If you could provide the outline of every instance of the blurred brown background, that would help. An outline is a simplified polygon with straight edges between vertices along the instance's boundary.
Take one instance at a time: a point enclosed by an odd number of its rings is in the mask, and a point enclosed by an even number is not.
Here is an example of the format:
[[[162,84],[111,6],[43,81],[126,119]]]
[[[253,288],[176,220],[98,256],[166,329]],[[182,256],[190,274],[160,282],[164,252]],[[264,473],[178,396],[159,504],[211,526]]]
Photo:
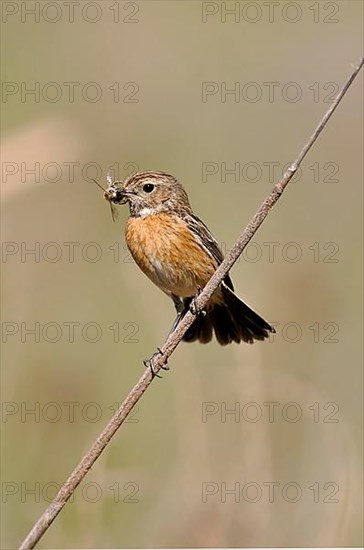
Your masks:
[[[3,238],[2,295],[2,487],[3,491],[2,548],[16,547],[142,372],[142,361],[162,343],[174,317],[173,305],[135,268],[124,247],[123,228],[128,212],[123,208],[115,225],[100,190],[89,180],[95,176],[104,184],[107,167],[117,165],[120,179],[136,169],[159,169],[173,173],[184,183],[195,211],[206,221],[225,250],[232,244],[281,173],[282,167],[296,156],[361,54],[363,4],[356,1],[295,3],[164,1],[55,3],[3,2],[2,234]],[[170,363],[171,371],[152,385],[129,423],[119,432],[40,543],[39,548],[120,547],[362,545],[362,286],[362,78],[360,74],[304,164],[299,178],[287,191],[231,274],[239,295],[278,327],[274,341],[252,346],[180,345]]]

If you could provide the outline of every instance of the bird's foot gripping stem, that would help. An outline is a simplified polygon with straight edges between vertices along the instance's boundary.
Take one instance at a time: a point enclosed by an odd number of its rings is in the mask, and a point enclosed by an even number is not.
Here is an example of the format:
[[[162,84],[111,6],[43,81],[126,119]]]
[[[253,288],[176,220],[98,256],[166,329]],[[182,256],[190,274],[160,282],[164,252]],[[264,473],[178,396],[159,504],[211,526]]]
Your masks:
[[[189,307],[191,313],[196,316],[201,315],[204,317],[205,317],[207,313],[205,309],[202,308],[197,305],[197,297],[199,296],[200,292],[201,291],[199,291],[196,296],[194,296],[191,300]]]
[[[155,377],[162,378],[161,376],[156,373],[153,367],[153,362],[155,358],[159,355],[163,355],[163,353],[160,348],[157,348],[157,352],[155,352],[149,359],[145,359],[144,358],[143,363],[145,367],[150,369],[153,378]],[[169,368],[167,362],[166,364],[161,366],[161,369],[169,371]]]

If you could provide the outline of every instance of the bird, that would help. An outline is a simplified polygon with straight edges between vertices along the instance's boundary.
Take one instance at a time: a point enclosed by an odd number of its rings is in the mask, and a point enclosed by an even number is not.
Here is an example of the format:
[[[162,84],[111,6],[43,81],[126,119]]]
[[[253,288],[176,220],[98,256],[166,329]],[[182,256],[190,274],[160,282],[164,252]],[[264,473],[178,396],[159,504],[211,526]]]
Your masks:
[[[204,222],[194,214],[184,187],[174,176],[162,171],[142,171],[130,175],[123,181],[114,181],[108,175],[108,186],[103,195],[111,206],[121,204],[129,204],[129,214],[125,229],[125,240],[130,253],[138,266],[156,286],[172,299],[177,313],[171,332],[188,310],[192,310],[195,298],[204,287],[223,260],[224,256],[216,240]],[[203,311],[197,312],[197,316],[182,338],[186,342],[209,343],[215,334],[218,343],[223,346],[232,343],[262,341],[276,330],[236,295],[229,273],[211,296]]]

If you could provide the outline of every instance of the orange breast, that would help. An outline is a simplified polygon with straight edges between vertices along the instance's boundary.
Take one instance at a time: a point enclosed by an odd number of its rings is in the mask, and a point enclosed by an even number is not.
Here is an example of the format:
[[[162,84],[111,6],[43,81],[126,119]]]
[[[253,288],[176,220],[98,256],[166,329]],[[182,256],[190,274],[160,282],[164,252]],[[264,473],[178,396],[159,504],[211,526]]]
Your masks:
[[[160,288],[169,294],[170,293],[183,297],[190,297],[195,295],[207,282],[217,267],[215,260],[200,246],[184,221],[175,215],[161,213],[144,217],[129,217],[126,228],[126,241],[132,255],[138,265],[149,278]]]

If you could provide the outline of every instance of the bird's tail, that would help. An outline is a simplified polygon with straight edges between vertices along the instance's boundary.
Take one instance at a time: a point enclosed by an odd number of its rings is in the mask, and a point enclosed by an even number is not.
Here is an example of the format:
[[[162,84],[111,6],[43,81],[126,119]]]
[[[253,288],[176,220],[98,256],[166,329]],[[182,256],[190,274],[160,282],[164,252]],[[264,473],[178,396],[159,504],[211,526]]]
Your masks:
[[[205,316],[201,313],[187,331],[183,339],[185,342],[192,342],[197,340],[204,344],[211,341],[214,332],[218,342],[222,345],[226,345],[233,342],[241,343],[241,341],[252,343],[256,340],[263,340],[268,337],[269,333],[274,333],[275,329],[241,300],[235,294],[229,287],[222,283],[221,288],[222,296],[223,300],[219,303],[208,306]]]

